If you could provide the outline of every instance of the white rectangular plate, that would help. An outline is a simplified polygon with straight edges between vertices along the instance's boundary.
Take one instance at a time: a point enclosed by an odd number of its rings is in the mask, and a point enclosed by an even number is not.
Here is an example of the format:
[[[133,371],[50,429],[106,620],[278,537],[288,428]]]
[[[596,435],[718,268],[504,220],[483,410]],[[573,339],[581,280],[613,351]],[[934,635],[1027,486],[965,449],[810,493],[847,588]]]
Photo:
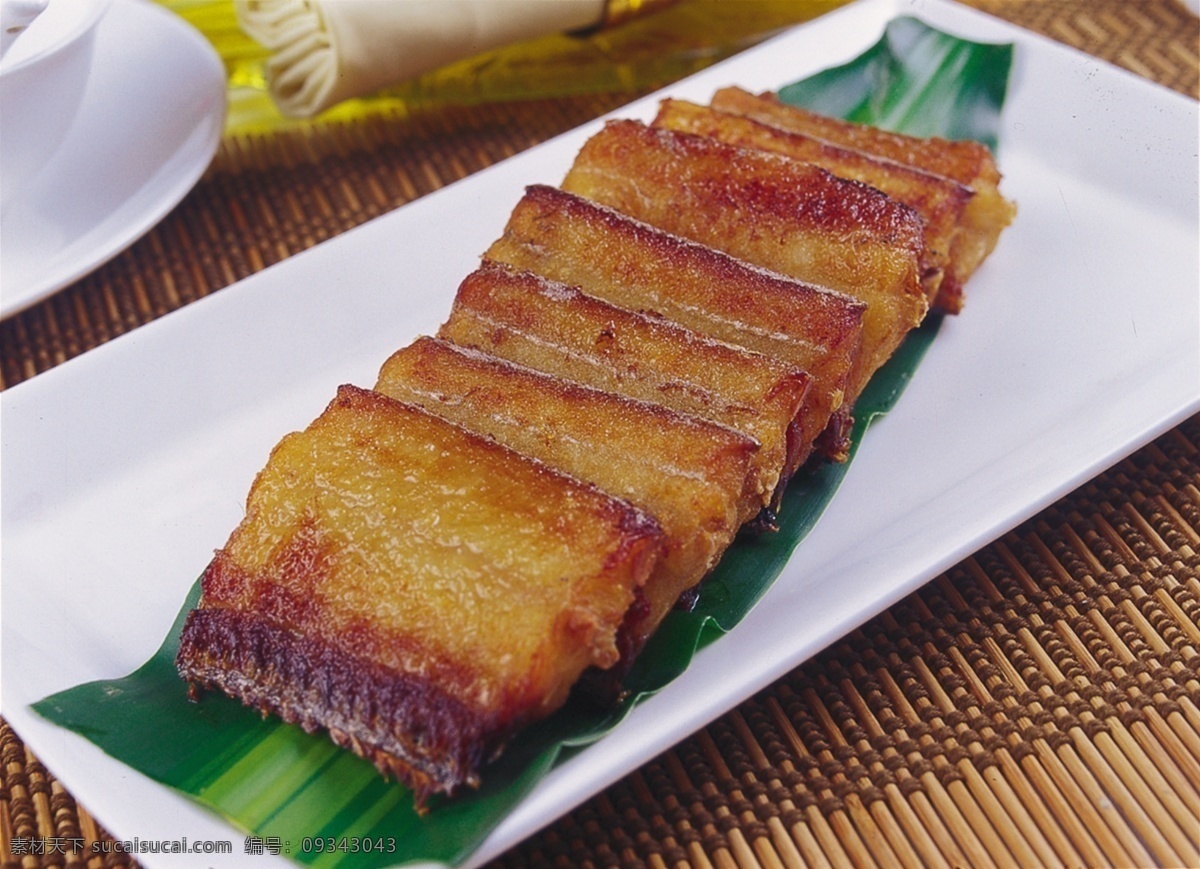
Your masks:
[[[1019,202],[1019,216],[972,284],[965,314],[948,319],[898,408],[869,431],[839,494],[758,609],[606,739],[557,768],[490,838],[475,859],[494,856],[760,689],[850,630],[1200,407],[1200,269],[1197,256],[1197,103],[972,10],[935,0],[862,0],[667,89],[671,95],[702,101],[723,84],[769,90],[856,55],[876,40],[891,17],[909,13],[965,38],[1018,43],[999,156],[1006,193]],[[2,713],[63,784],[120,839],[229,839],[241,854],[241,835],[212,814],[105,756],[87,741],[37,718],[27,704],[82,681],[123,676],[153,654],[195,578],[240,518],[249,483],[278,438],[314,419],[343,381],[369,386],[388,354],[443,321],[458,283],[500,231],[526,183],[557,183],[597,121],[294,257],[7,391],[0,398],[3,446]],[[658,99],[652,96],[618,113],[649,119]]]

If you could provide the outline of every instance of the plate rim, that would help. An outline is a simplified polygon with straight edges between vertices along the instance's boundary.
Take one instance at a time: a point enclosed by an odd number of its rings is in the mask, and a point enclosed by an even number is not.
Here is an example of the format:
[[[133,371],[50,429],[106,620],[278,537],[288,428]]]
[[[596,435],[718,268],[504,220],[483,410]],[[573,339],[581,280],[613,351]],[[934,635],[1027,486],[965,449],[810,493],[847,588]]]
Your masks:
[[[178,146],[123,192],[127,201],[154,191],[154,195],[126,223],[106,226],[112,218],[98,213],[84,235],[104,230],[100,238],[75,253],[70,248],[82,244],[80,237],[66,242],[57,250],[50,268],[39,271],[33,279],[14,290],[0,290],[0,320],[11,317],[43,301],[112,260],[157,225],[194,187],[211,163],[221,143],[227,107],[225,67],[209,42],[194,28],[164,7],[139,0],[111,0],[96,27],[97,49],[101,43],[125,43],[124,32],[141,23],[173,38],[190,53],[192,61],[205,69],[205,76],[194,81],[190,95],[212,107],[179,135]],[[68,139],[33,183],[33,187],[17,195],[16,204],[56,183],[52,176],[54,163],[62,161],[64,153],[85,150],[89,133],[77,123],[68,130]],[[132,75],[127,57],[121,70],[114,65],[97,77],[108,105],[120,97],[119,87]],[[187,158],[183,171],[164,177],[162,171],[169,163]],[[161,53],[157,42],[138,41],[140,51]],[[162,91],[156,94],[165,109],[172,98],[180,96]],[[65,266],[58,264],[64,253],[68,253]]]
[[[863,8],[878,9],[881,16],[886,16],[890,14],[897,14],[897,10],[912,10],[914,6],[921,7],[915,10],[920,13],[921,9],[930,10],[936,10],[955,9],[954,14],[966,14],[979,17],[993,23],[991,26],[998,26],[1000,30],[1012,36],[1020,35],[1023,40],[1031,36],[1036,40],[1040,40],[1055,50],[1073,50],[1040,36],[998,19],[970,10],[937,0],[930,0],[917,4],[902,4],[900,0],[859,0],[859,2],[830,13],[808,24],[799,25],[799,28],[805,28],[820,24],[831,16],[836,16],[844,10],[855,8]],[[510,847],[521,839],[535,831],[536,827],[549,822],[553,818],[541,818],[536,824],[524,818],[519,819],[524,826],[519,826],[513,819],[520,812],[523,807],[519,807],[484,844],[482,848],[473,856],[470,862],[474,863],[484,860],[489,856],[493,856],[504,848]],[[1178,409],[1169,424],[1167,420],[1160,419],[1145,428],[1143,432],[1142,442],[1151,438],[1154,432],[1164,430],[1168,428],[1179,420],[1191,414],[1195,409],[1200,408],[1200,397],[1193,397],[1190,401]],[[1162,87],[1132,74],[1113,65],[1107,64],[1111,69],[1128,77],[1131,81],[1135,81],[1159,88]],[[25,391],[32,390],[37,391],[34,386],[41,378],[53,373],[53,370],[44,375],[40,375],[25,383],[30,384],[24,392],[21,388],[27,384],[19,384],[6,393],[14,390],[20,392],[24,395]],[[603,787],[605,783],[601,782],[595,788],[591,788],[587,794],[578,795],[578,799],[573,798],[577,795],[572,795],[572,805],[576,804]],[[608,770],[611,777],[608,782],[612,781],[629,772],[629,769]],[[1120,451],[1123,456],[1141,444],[1131,443],[1122,445]],[[679,86],[678,82],[644,99],[653,100],[663,93]],[[203,304],[211,300],[215,304],[224,294],[218,294],[214,296],[210,296],[196,304]],[[570,806],[563,803],[556,811],[554,818],[569,810]],[[127,346],[120,338],[108,343],[109,348],[114,345]],[[471,176],[450,186],[470,183],[475,176]],[[103,344],[102,347],[83,355],[80,359],[88,357],[92,354],[104,349]],[[68,785],[75,793],[78,789],[64,777],[64,784]],[[550,147],[559,137],[548,142],[535,148]],[[272,266],[273,269],[285,265],[289,262],[293,262],[294,258],[290,258],[277,266]],[[62,366],[57,366],[58,369],[71,368],[70,361]],[[602,122],[602,118],[583,126],[588,127],[594,124]],[[616,115],[626,112],[628,107],[611,114]],[[1089,60],[1098,63],[1105,63],[1085,55]],[[337,238],[325,243],[327,245],[336,244]],[[702,724],[690,726],[689,732],[704,724]],[[388,216],[386,215],[380,218],[376,218],[377,221],[387,220]],[[37,746],[31,743],[31,747],[37,752]],[[230,294],[228,298],[232,299],[235,294]],[[1162,89],[1170,93],[1175,93],[1167,89]],[[103,818],[102,812],[96,816]],[[576,131],[571,133],[563,135],[574,135]],[[518,155],[515,159],[519,159],[523,155]],[[135,330],[134,335],[142,330]],[[436,192],[429,196],[437,196]],[[77,791],[81,792],[85,789],[81,788]],[[419,202],[429,197],[423,197]],[[254,276],[246,281],[253,280]],[[1180,98],[1186,100],[1186,96]],[[126,339],[129,336],[121,336]],[[653,751],[649,756],[653,757]],[[785,37],[776,37],[780,39]],[[65,374],[60,376],[69,376]],[[153,328],[153,324],[149,325]]]

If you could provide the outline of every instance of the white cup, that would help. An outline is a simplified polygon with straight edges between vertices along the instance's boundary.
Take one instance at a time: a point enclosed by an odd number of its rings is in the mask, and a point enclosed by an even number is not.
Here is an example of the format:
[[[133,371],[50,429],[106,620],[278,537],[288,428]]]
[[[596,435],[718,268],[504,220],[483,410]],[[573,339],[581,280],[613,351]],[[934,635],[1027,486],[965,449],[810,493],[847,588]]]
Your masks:
[[[91,67],[95,30],[110,0],[47,0],[41,10],[27,0],[2,0],[6,28],[15,31],[7,34],[0,59],[0,206],[19,196],[49,163],[64,140],[83,101]]]

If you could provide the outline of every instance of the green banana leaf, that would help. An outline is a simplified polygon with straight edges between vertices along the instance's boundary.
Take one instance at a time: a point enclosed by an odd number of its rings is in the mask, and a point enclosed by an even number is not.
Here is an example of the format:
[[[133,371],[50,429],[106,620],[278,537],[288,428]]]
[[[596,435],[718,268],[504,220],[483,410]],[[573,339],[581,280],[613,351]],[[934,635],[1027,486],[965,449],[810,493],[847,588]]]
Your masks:
[[[609,732],[634,705],[663,687],[688,666],[696,650],[731,629],[762,597],[836,492],[848,466],[825,463],[799,474],[784,494],[778,532],[736,542],[704,585],[693,610],[673,612],[641,655],[627,682],[631,698],[610,713],[574,703],[523,733],[487,771],[482,789],[458,798],[432,800],[427,815],[417,816],[409,791],[382,780],[372,766],[324,738],[260,715],[215,692],[191,703],[173,664],[185,615],[199,597],[198,581],[157,654],[126,678],[80,685],[44,699],[33,706],[42,716],[88,738],[117,759],[213,809],[246,833],[245,853],[279,853],[311,866],[371,867],[418,861],[461,862],[560,759]],[[968,136],[995,144],[1013,48],[966,42],[930,28],[911,17],[893,20],[880,42],[851,63],[783,88],[781,98],[818,110],[921,135]],[[938,331],[940,317],[930,316],[874,378],[857,405],[853,444],[859,444],[872,420],[894,406]]]
[[[1012,51],[1010,44],[982,44],[950,37],[909,16],[892,20],[879,42],[853,60],[780,89],[780,99],[817,112],[912,135],[976,140],[997,149],[1001,110],[1006,95]]]

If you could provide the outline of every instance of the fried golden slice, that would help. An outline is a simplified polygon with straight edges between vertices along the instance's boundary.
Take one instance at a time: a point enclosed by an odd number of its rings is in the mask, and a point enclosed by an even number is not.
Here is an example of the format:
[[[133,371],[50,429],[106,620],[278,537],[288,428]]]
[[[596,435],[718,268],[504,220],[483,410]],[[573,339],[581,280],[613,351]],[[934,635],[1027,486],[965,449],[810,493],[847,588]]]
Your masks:
[[[736,257],[795,278],[847,293],[867,303],[860,354],[849,379],[848,397],[853,403],[874,371],[889,358],[907,333],[922,321],[928,306],[919,276],[924,241],[921,220],[914,210],[859,182],[840,179],[818,166],[766,152],[735,147],[713,139],[648,126],[635,121],[612,121],[585,143],[562,185],[566,189],[671,232],[726,251]]]
[[[780,360],[809,374],[812,381],[801,408],[790,452],[793,466],[803,461],[824,431],[823,448],[834,459],[845,456],[847,417],[844,401],[849,374],[858,353],[865,306],[858,300],[751,266],[720,251],[669,234],[596,203],[549,186],[530,186],[512,213],[502,236],[488,250],[486,256],[582,289],[587,294],[623,308],[656,314],[695,332]]]
[[[777,487],[797,470],[794,447],[789,455],[789,439],[810,379],[803,371],[766,356],[708,338],[662,318],[624,309],[587,295],[577,289],[495,261],[487,260],[459,286],[449,320],[439,330],[439,337],[544,372],[717,422],[755,438],[760,444],[752,469],[752,489],[758,499],[747,504],[749,521],[774,504]]]
[[[994,249],[1000,235],[1015,217],[1016,207],[999,192],[1001,176],[990,150],[979,142],[914,137],[835,119],[783,103],[773,94],[755,95],[731,86],[717,91],[712,100],[712,106],[722,111],[744,115],[764,123],[891,160],[951,179],[972,189],[975,194],[965,208],[960,232],[951,250],[955,280],[943,283],[937,301],[938,309],[956,313],[963,306],[962,285]]]
[[[738,147],[761,149],[815,164],[841,177],[866,183],[916,210],[923,220],[925,246],[922,263],[922,281],[931,305],[948,280],[956,288],[947,294],[960,297],[963,265],[953,260],[951,253],[960,234],[964,211],[973,195],[971,188],[953,180],[893,161],[759,122],[755,119],[680,100],[665,99],[652,125],[682,132],[711,137]]]
[[[430,794],[478,784],[480,768],[516,729],[558,707],[585,668],[611,666],[618,660],[617,631],[654,565],[664,537],[656,521],[631,505],[410,405],[355,387],[343,387],[324,413],[307,429],[283,438],[252,486],[244,519],[204,573],[200,605],[186,619],[177,660],[180,673],[195,686],[212,687],[309,730],[326,729],[335,742],[351,749],[413,788],[419,805]]]
[[[757,444],[742,433],[661,407],[576,384],[433,338],[422,338],[392,355],[381,370],[376,390],[417,405],[633,503],[655,517],[667,535],[663,554],[643,588],[647,609],[643,617],[630,620],[623,628],[623,644],[629,661],[683,592],[694,587],[715,564],[734,536],[744,509],[745,489]]]

